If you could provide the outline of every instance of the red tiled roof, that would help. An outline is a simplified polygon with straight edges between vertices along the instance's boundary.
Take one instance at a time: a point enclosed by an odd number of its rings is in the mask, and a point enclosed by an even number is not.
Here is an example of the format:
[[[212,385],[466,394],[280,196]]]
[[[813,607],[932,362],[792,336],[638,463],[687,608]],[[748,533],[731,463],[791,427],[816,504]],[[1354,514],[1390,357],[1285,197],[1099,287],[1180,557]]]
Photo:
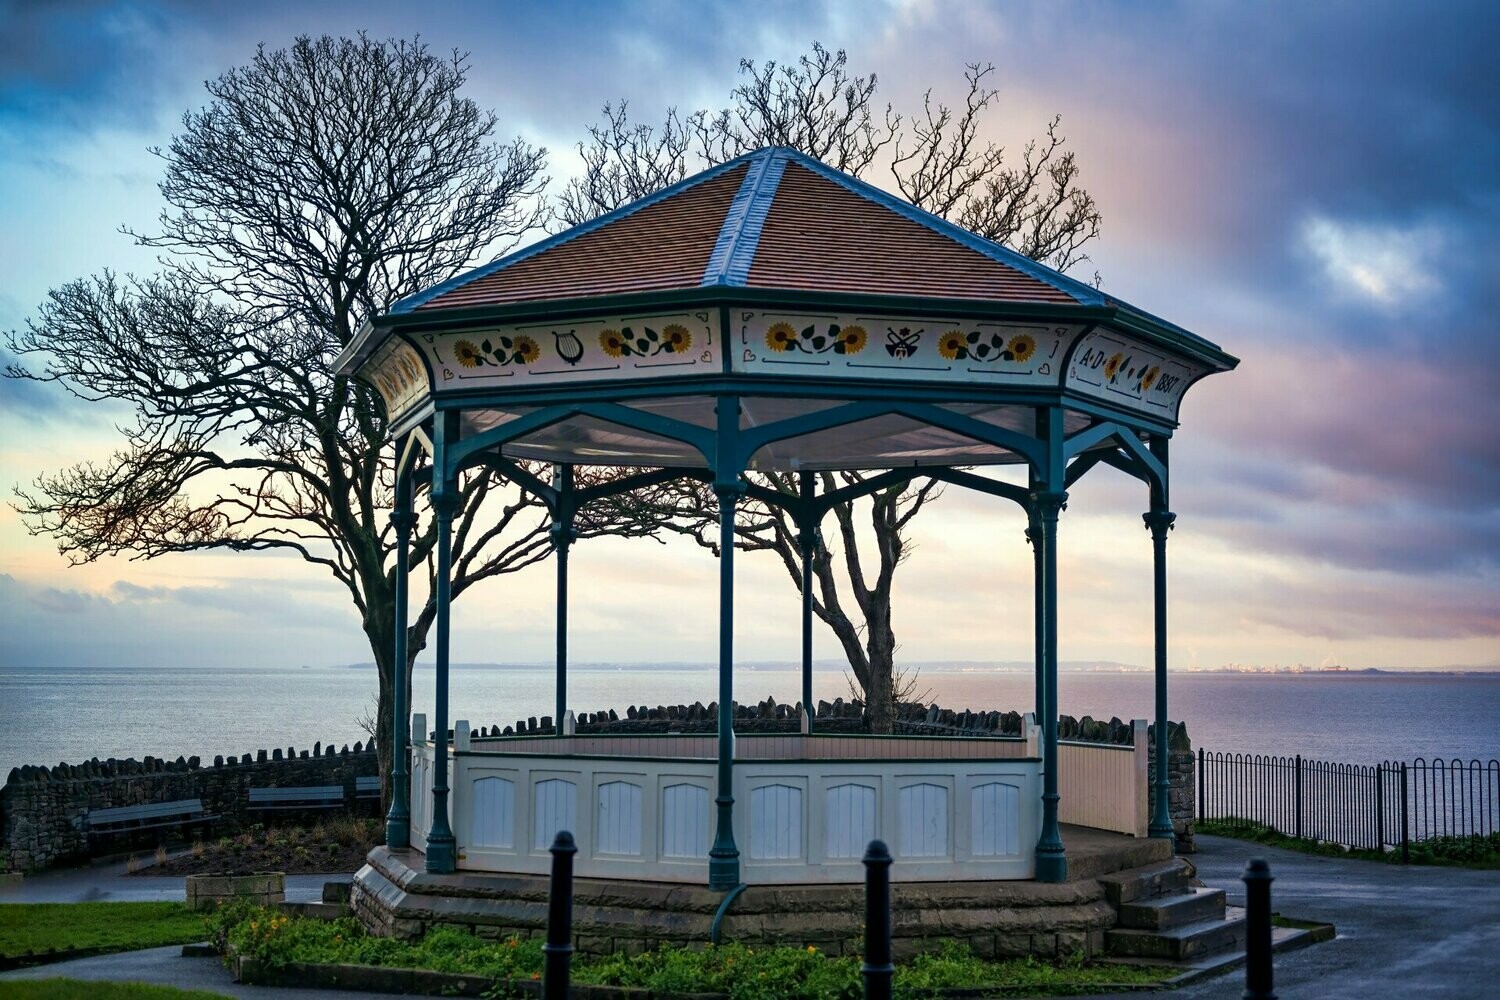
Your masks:
[[[584,234],[443,293],[420,305],[420,309],[441,309],[534,300],[578,298],[699,285],[709,257],[714,248],[730,205],[749,167],[744,164]]]
[[[984,255],[929,227],[909,219],[793,162],[787,164],[766,218],[746,284],[751,287],[1033,302],[1070,303],[1077,301],[1060,289]]]
[[[806,291],[1061,304],[1083,301],[1066,288],[1086,288],[1008,251],[918,211],[898,199],[789,150],[770,147],[685,181],[625,208],[396,304],[395,311],[445,309],[691,288],[714,284]]]

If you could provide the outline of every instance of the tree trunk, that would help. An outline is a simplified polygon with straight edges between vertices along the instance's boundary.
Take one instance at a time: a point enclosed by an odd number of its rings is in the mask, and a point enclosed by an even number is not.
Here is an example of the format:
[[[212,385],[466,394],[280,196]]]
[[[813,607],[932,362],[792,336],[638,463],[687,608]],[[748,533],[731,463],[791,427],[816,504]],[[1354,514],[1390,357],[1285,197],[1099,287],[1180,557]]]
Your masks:
[[[896,692],[894,666],[895,642],[887,594],[877,594],[867,623],[866,646],[868,661],[868,680],[865,687],[871,733],[891,734],[894,730]]]

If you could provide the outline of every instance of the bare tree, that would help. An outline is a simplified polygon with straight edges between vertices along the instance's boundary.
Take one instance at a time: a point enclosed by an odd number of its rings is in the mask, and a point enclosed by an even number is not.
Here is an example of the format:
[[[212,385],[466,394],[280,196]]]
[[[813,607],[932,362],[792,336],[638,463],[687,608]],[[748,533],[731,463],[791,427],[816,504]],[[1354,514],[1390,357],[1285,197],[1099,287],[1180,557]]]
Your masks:
[[[707,166],[766,145],[789,145],[854,175],[868,174],[889,146],[892,182],[912,203],[1063,271],[1088,260],[1081,249],[1098,235],[1101,217],[1091,196],[1078,185],[1079,168],[1059,131],[1060,118],[1047,123],[1045,141],[1027,143],[1018,165],[1007,166],[1005,150],[984,138],[985,125],[999,95],[986,83],[994,67],[971,63],[966,69],[967,94],[962,108],[954,109],[925,95],[921,115],[902,116],[876,102],[877,76],[850,76],[845,51],[831,53],[815,41],[811,53],[790,64],[740,62],[745,81],[731,92],[728,107],[689,114],[685,128],[696,138],[697,166]],[[832,512],[837,529],[832,541],[825,535],[814,550],[814,610],[836,636],[865,695],[872,729],[886,733],[892,728],[899,684],[891,604],[896,570],[912,550],[906,529],[914,516],[941,492],[935,480],[918,475],[870,496],[867,531],[860,530],[855,502],[838,505]],[[660,134],[629,123],[623,102],[605,108],[605,125],[595,126],[579,148],[589,169],[580,185],[591,197],[566,199],[562,212],[571,224],[620,206],[686,174],[688,166],[681,121],[673,108]],[[717,549],[717,500],[702,484],[678,482],[619,500],[621,517],[633,503],[645,518]],[[744,503],[737,522],[737,542],[744,550],[774,552],[800,589],[802,568],[797,526],[778,507],[752,500]],[[797,485],[786,475],[755,473],[751,478],[769,489],[795,495]],[[823,473],[823,490],[866,481],[860,472]],[[676,136],[669,158],[649,139]]]
[[[690,128],[681,121],[675,108],[668,109],[660,131],[642,123],[629,123],[627,102],[621,100],[617,105],[605,104],[602,110],[603,122],[589,127],[590,140],[578,146],[583,162],[583,174],[570,180],[559,196],[554,216],[566,227],[578,225],[636,199],[639,195],[664,188],[686,176],[687,158],[692,140]]]
[[[496,142],[497,119],[461,95],[468,69],[463,55],[437,56],[418,41],[374,41],[299,37],[288,50],[259,49],[251,62],[208,83],[208,106],[183,116],[181,132],[162,150],[164,210],[156,234],[129,234],[160,251],[161,273],[138,280],[106,272],[55,288],[26,327],[9,335],[10,349],[37,362],[8,369],[7,376],[57,382],[80,399],[125,404],[134,414],[114,455],[41,477],[14,502],[30,531],[55,536],[61,553],[77,564],[115,555],[142,558],[210,549],[287,552],[325,569],[350,593],[378,668],[377,743],[388,775],[394,640],[394,536],[387,519],[395,488],[388,430],[374,392],[330,367],[365,318],[453,274],[483,253],[506,249],[542,221],[545,153],[519,140]],[[537,498],[477,472],[461,482],[463,502],[455,530],[454,593],[548,557],[547,516]],[[433,519],[424,517],[413,537],[413,563],[431,568]],[[421,650],[436,608],[429,597],[409,627],[410,656]],[[641,529],[584,517],[580,535]]]

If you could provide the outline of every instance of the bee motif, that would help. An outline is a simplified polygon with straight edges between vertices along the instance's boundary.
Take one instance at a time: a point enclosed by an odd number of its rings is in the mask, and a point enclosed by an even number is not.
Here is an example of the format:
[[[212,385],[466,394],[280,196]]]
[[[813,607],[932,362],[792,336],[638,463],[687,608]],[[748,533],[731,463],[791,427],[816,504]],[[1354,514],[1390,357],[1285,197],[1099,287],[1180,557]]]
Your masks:
[[[887,343],[885,348],[890,356],[895,359],[906,359],[912,357],[917,352],[920,336],[925,330],[912,331],[909,327],[904,327],[897,331],[888,327]]]

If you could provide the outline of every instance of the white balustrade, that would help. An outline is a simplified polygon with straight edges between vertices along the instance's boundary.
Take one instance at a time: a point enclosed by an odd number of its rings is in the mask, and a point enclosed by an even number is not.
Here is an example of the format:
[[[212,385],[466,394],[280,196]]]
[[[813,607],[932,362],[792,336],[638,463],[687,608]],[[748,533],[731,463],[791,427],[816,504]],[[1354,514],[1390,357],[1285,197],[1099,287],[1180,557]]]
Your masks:
[[[1013,755],[1023,741],[966,741],[957,758],[941,758],[927,741],[858,741],[861,749],[884,748],[903,756],[854,758],[836,737],[797,737],[810,759],[767,759],[770,745],[747,737],[739,745],[753,756],[736,761],[734,772],[734,835],[741,854],[742,879],[749,884],[859,882],[864,876],[861,859],[869,839],[883,836],[897,848],[894,880],[1025,879],[1033,874],[1033,848],[1040,829],[1040,763]],[[558,829],[570,829],[578,844],[577,875],[705,883],[715,822],[715,761],[708,756],[571,755],[555,742],[525,740],[521,752],[500,751],[506,740],[474,741],[475,749],[453,755],[452,802],[461,870],[543,873],[550,868],[549,846]],[[430,747],[414,747],[414,786],[419,765],[426,791],[413,793],[414,842],[421,800],[423,830],[430,819]],[[674,744],[653,742],[652,749],[704,750],[689,736]],[[918,743],[920,756],[903,755]]]

